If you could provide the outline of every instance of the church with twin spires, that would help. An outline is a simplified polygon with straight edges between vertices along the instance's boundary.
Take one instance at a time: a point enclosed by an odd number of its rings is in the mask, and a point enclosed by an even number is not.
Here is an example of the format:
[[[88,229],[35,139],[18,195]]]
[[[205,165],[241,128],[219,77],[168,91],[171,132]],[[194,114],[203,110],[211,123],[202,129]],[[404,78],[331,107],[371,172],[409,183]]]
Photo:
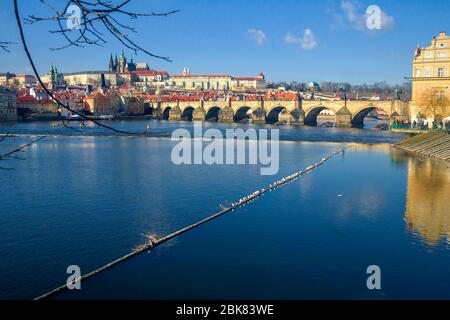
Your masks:
[[[111,53],[109,64],[109,72],[122,73],[127,73],[137,71],[143,71],[150,70],[147,64],[148,63],[134,63],[133,58],[131,58],[129,62],[128,60],[124,53],[123,49],[122,49],[120,57],[118,58],[116,53],[115,59],[113,59],[113,55]]]

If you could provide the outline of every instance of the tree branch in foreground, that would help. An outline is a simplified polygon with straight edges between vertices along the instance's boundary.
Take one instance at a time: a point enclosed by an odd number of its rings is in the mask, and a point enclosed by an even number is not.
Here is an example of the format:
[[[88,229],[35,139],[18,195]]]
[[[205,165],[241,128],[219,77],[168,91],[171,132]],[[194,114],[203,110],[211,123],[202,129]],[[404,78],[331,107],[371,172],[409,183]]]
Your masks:
[[[123,18],[134,19],[141,17],[166,17],[179,11],[179,10],[157,13],[156,12],[144,13],[135,12],[124,9],[133,0],[122,0],[118,2],[111,0],[97,0],[93,1],[71,0],[62,1],[64,5],[59,9],[54,6],[47,0],[39,0],[44,4],[53,12],[53,15],[46,17],[39,17],[34,15],[30,15],[23,20],[29,24],[33,24],[45,21],[56,22],[57,28],[49,32],[62,35],[67,42],[64,46],[56,48],[52,48],[52,50],[61,50],[72,46],[79,47],[83,47],[89,45],[103,46],[106,42],[103,32],[109,33],[121,43],[136,54],[142,52],[152,57],[162,59],[171,62],[171,60],[167,57],[154,54],[136,43],[129,37],[128,33],[138,33],[135,28],[121,21]]]

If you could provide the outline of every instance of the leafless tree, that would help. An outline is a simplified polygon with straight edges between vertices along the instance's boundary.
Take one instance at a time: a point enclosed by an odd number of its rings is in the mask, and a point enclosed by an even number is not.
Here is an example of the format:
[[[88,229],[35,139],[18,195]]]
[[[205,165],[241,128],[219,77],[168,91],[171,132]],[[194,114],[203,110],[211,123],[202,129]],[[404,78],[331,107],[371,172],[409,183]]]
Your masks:
[[[158,13],[154,12],[146,13],[133,12],[126,9],[126,7],[132,0],[122,0],[118,2],[109,0],[101,0],[89,1],[75,0],[57,1],[63,6],[57,7],[46,0],[39,0],[45,5],[54,13],[46,17],[39,17],[35,15],[30,15],[23,20],[29,24],[34,24],[40,22],[49,21],[57,23],[57,28],[49,32],[62,35],[67,42],[67,44],[61,47],[53,48],[53,50],[59,50],[74,46],[79,47],[83,47],[86,45],[96,45],[101,46],[106,43],[104,36],[105,31],[111,35],[126,47],[136,52],[143,52],[150,56],[168,61],[171,60],[167,57],[157,55],[150,52],[146,49],[136,43],[130,38],[128,33],[138,33],[135,28],[121,21],[123,18],[136,19],[140,17],[166,17],[177,12],[179,10]]]
[[[442,121],[443,117],[447,116],[450,112],[450,100],[444,93],[437,90],[431,89],[427,89],[422,95],[419,103],[420,109],[420,113],[425,116],[433,116],[434,121],[438,122]]]

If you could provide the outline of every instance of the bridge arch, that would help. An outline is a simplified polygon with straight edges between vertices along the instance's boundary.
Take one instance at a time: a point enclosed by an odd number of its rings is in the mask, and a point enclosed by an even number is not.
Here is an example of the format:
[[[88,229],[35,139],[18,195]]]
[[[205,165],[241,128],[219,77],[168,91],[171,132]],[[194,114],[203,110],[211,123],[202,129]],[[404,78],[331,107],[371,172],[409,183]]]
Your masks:
[[[364,121],[365,117],[371,113],[372,111],[376,110],[389,116],[389,115],[384,109],[376,106],[370,105],[359,110],[353,115],[352,120],[352,126],[359,127],[364,127]]]
[[[192,121],[193,117],[194,107],[190,106],[187,106],[183,111],[181,115],[182,120],[188,121]]]
[[[163,109],[162,116],[162,120],[169,120],[170,114],[170,110],[173,108],[169,106],[167,106]]]
[[[245,106],[240,106],[236,111],[234,115],[234,119],[232,119],[236,122],[240,122],[246,119],[250,118],[250,116],[249,114],[251,110],[251,107]]]
[[[205,121],[215,122],[219,120],[219,113],[221,109],[219,108],[221,107],[213,106],[207,111],[205,117]]]
[[[332,111],[334,111],[334,110],[325,106],[321,105],[313,108],[305,115],[305,119],[304,123],[307,125],[311,125],[316,126],[317,124],[317,118],[322,111],[328,109]]]
[[[269,124],[274,124],[278,122],[279,122],[279,117],[281,113],[286,111],[286,108],[283,106],[275,106],[267,112],[266,118],[266,122]]]

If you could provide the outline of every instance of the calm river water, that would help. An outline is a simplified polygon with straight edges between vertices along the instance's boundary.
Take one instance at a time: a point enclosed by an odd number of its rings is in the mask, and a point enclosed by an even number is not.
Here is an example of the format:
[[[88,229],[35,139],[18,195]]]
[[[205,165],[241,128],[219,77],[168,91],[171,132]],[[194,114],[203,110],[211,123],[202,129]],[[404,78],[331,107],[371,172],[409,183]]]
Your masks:
[[[41,134],[49,136],[21,153],[19,158],[0,162],[0,166],[13,170],[0,170],[0,299],[33,298],[66,282],[68,265],[79,265],[84,274],[128,253],[146,240],[146,235],[152,233],[163,236],[220,210],[220,205],[240,198],[282,177],[304,168],[346,145],[353,147],[306,176],[264,196],[259,200],[185,234],[147,253],[138,256],[82,283],[82,291],[61,293],[55,299],[120,299],[226,298],[265,299],[345,299],[450,298],[450,208],[450,170],[447,165],[416,158],[392,149],[390,145],[406,136],[374,130],[280,127],[280,172],[275,176],[261,176],[257,165],[179,166],[172,164],[170,156],[174,143],[168,139],[173,129],[181,126],[192,130],[192,123],[154,122],[111,122],[116,127],[133,131],[143,131],[149,124],[149,137],[126,137],[93,127],[82,128],[82,134],[63,127],[54,128],[48,123],[0,124],[0,134],[10,132],[17,136],[4,139],[0,144],[0,154],[5,153]],[[366,286],[366,268],[371,265],[381,266],[382,290],[370,292]],[[222,130],[234,125],[208,124]]]

